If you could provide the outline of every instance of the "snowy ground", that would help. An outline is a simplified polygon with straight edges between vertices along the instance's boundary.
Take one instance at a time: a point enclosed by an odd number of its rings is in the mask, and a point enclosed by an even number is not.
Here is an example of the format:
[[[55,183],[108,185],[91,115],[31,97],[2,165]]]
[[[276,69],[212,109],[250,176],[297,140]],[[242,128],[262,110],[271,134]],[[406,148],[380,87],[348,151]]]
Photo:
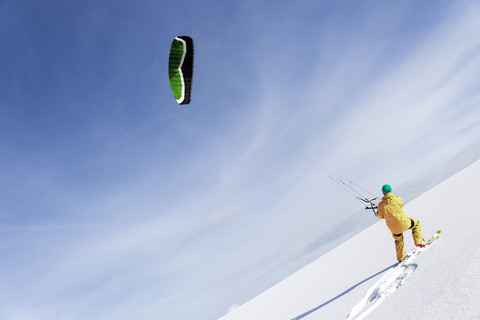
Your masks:
[[[480,165],[478,161],[409,203],[405,208],[406,214],[420,220],[424,237],[429,238],[438,228],[444,232],[433,246],[415,259],[410,277],[366,318],[370,319],[480,319],[480,239]],[[221,318],[221,320],[256,320],[345,319],[353,307],[360,302],[365,294],[396,262],[393,238],[382,220],[300,270],[255,298]],[[407,253],[413,246],[411,232],[407,231],[405,235]]]

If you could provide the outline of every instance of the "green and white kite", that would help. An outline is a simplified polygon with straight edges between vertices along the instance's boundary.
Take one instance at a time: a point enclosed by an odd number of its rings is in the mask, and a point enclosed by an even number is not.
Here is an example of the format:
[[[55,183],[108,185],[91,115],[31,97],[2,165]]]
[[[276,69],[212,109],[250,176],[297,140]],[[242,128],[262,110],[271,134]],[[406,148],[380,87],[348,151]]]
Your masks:
[[[189,104],[191,100],[192,83],[193,73],[194,52],[193,39],[187,36],[179,36],[174,39],[172,43],[169,58],[169,75],[170,85],[175,98],[180,105]]]

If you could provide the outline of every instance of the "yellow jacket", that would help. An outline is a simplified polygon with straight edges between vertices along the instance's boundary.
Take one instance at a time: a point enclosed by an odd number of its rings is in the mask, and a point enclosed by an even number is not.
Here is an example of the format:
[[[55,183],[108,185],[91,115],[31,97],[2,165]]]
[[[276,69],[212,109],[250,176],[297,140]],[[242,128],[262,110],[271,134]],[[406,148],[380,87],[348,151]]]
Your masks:
[[[393,234],[400,234],[404,232],[409,229],[411,225],[411,219],[404,214],[403,206],[404,204],[401,198],[396,196],[392,193],[386,193],[383,198],[381,202],[378,204],[377,217],[381,219],[385,219],[387,226]]]

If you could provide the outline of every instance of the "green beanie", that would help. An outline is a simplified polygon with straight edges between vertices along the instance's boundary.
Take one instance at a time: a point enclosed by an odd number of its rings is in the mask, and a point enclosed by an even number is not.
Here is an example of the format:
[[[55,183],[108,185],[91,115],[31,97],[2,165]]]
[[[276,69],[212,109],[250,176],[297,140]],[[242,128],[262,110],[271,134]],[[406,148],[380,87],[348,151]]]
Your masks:
[[[384,186],[383,184],[382,191],[384,195],[392,191],[392,187],[390,185],[386,184]]]

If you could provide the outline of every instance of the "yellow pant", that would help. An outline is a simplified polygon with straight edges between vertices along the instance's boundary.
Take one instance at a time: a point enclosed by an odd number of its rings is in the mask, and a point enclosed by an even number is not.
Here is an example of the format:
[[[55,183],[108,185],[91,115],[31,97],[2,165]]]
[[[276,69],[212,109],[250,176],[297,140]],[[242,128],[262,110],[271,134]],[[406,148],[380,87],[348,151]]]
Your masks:
[[[395,246],[397,258],[398,261],[402,261],[405,259],[405,255],[404,242],[403,234],[393,234],[393,238],[395,239]],[[412,234],[415,245],[421,244],[424,241],[421,230],[421,226],[420,222],[416,219],[411,218],[412,223],[410,229],[412,230]]]

